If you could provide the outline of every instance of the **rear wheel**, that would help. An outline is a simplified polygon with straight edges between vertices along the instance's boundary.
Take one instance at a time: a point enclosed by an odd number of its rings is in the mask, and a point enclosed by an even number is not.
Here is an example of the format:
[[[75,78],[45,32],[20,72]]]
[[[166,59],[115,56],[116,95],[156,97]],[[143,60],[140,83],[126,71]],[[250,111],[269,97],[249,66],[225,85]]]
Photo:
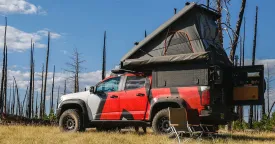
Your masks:
[[[84,131],[84,128],[80,126],[82,126],[82,124],[81,119],[79,114],[77,110],[75,109],[69,109],[65,111],[64,111],[60,117],[59,122],[59,129],[63,132],[73,132]]]
[[[169,123],[169,118],[168,109],[163,109],[159,111],[154,117],[152,123],[152,128],[155,133],[160,134],[169,134],[171,131]]]

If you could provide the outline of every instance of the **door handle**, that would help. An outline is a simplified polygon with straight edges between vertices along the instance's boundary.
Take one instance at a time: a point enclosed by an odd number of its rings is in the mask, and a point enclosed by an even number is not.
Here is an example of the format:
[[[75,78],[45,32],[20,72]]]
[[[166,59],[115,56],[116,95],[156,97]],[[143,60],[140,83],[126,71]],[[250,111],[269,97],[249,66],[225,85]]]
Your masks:
[[[114,95],[110,96],[110,98],[118,98],[118,96],[117,95]]]
[[[136,93],[136,96],[140,96],[141,97],[146,95],[142,93],[138,93],[137,95]]]

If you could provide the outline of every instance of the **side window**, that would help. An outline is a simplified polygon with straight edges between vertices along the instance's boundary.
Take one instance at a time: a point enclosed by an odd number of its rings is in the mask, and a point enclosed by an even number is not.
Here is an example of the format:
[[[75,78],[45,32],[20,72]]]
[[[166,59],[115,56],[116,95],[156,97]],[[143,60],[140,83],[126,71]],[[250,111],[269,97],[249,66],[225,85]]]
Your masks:
[[[118,91],[118,89],[120,81],[120,77],[114,77],[116,78],[111,78],[97,85],[95,93],[96,91],[96,93],[100,93],[109,92]]]
[[[128,76],[126,80],[125,89],[126,90],[128,90],[140,88],[144,87],[145,85],[146,78],[145,77],[135,76]]]

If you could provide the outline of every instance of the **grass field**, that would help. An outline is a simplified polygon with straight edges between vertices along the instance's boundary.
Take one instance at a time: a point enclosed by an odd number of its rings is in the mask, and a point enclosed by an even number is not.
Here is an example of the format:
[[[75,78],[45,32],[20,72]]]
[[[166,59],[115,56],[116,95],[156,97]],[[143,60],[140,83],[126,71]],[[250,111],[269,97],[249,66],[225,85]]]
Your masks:
[[[164,144],[175,143],[175,141],[167,138],[167,136],[155,135],[150,131],[146,134],[141,133],[137,133],[132,130],[124,130],[121,132],[114,132],[110,133],[104,132],[98,132],[92,129],[88,130],[84,133],[61,133],[57,127],[43,127],[21,126],[0,126],[0,144],[16,144],[20,143],[24,144],[38,143],[36,144],[45,143],[49,143],[53,144],[55,143],[82,144],[86,143],[95,144],[132,144],[139,144],[143,143],[148,144]],[[242,144],[250,144],[264,143],[275,144],[275,133],[248,133],[234,132],[232,135],[228,134],[224,134],[213,141],[209,139],[204,139],[199,142],[192,140],[187,143],[219,143]]]

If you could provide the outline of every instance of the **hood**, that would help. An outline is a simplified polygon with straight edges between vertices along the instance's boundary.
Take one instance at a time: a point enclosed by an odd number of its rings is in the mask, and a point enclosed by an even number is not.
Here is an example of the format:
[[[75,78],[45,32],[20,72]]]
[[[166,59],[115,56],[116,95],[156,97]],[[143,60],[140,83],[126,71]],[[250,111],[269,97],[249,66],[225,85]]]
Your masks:
[[[85,91],[83,92],[73,93],[65,95],[63,95],[61,96],[60,101],[63,101],[71,99],[82,99],[80,100],[86,101],[87,99],[90,94],[90,92],[89,91]]]

